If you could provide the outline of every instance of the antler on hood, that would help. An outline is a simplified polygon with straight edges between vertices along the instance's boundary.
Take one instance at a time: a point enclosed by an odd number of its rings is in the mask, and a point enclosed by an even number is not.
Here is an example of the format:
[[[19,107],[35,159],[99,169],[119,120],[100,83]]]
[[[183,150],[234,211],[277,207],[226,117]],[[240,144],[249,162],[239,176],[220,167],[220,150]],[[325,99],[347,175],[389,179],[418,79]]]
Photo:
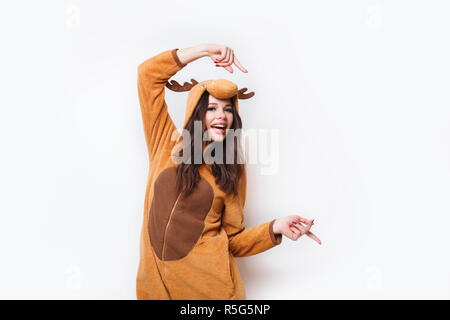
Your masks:
[[[191,82],[193,83],[185,82],[183,86],[180,85],[177,81],[173,80],[167,82],[166,87],[172,90],[172,91],[181,92],[188,91],[198,83],[195,79],[191,79]]]
[[[177,81],[173,80],[168,81],[166,85],[167,88],[173,91],[178,92],[182,92],[189,91],[199,82],[192,78],[190,79],[191,83],[187,82],[186,82],[181,86]],[[243,88],[238,90],[238,98],[241,99],[248,99],[254,96],[255,94],[254,92],[250,92],[246,93],[244,92],[248,90],[247,88]]]
[[[248,90],[246,89],[248,88],[243,88],[238,91],[238,95],[239,99],[248,99],[254,96],[256,94],[253,92],[243,93]]]

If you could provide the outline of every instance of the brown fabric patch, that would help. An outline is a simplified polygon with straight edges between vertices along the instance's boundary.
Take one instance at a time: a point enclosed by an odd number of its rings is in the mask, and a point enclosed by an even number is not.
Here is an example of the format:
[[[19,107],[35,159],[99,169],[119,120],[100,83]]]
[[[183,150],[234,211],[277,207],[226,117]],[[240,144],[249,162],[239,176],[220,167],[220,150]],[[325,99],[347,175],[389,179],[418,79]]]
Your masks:
[[[176,48],[171,50],[171,53],[174,59],[178,66],[182,68],[188,64],[186,64],[181,62],[176,52],[177,52],[178,48]]]
[[[273,219],[269,225],[269,231],[270,237],[273,243],[276,245],[280,244],[282,240],[282,234],[275,234],[273,231],[273,225],[276,220],[275,218],[274,221]]]
[[[180,259],[188,254],[195,245],[202,233],[204,226],[204,221],[211,207],[214,197],[213,189],[207,181],[201,177],[196,187],[191,194],[187,196],[178,193],[176,189],[176,167],[171,167],[162,171],[155,181],[153,198],[149,216],[148,230],[152,247],[160,260],[167,261]]]

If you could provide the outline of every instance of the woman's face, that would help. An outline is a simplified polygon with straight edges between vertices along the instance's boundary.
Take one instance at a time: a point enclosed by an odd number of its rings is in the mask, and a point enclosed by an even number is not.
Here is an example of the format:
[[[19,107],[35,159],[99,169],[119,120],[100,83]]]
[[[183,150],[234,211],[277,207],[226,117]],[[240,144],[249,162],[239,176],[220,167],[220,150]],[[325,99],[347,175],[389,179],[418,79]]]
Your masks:
[[[231,103],[231,99],[218,99],[211,95],[209,95],[209,100],[207,110],[205,115],[204,120],[209,136],[212,141],[223,141],[225,137],[233,122],[233,107]]]

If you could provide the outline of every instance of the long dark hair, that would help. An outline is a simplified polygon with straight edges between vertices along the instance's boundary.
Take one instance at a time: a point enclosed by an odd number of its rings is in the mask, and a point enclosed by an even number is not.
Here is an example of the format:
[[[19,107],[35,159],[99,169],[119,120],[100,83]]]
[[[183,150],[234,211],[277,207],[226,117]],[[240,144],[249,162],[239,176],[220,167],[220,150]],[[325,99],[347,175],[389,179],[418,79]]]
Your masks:
[[[237,196],[239,182],[244,169],[244,165],[242,159],[239,148],[241,134],[237,134],[230,136],[227,135],[223,141],[219,142],[209,142],[223,144],[223,159],[222,163],[218,163],[214,162],[210,164],[215,181],[223,191],[227,194],[233,193]],[[205,90],[191,116],[185,128],[189,133],[191,138],[189,143],[183,143],[183,148],[180,153],[190,147],[191,163],[182,162],[178,164],[176,177],[178,190],[187,194],[191,193],[200,179],[200,175],[198,171],[200,166],[205,163],[203,156],[200,164],[194,163],[193,159],[194,151],[194,143],[196,139],[202,139],[202,137],[194,137],[194,121],[201,121],[202,125],[202,136],[207,128],[203,120],[207,110],[209,102],[209,92]],[[233,130],[242,129],[242,121],[235,107],[233,99],[230,99],[232,104],[233,120],[231,127]],[[233,155],[233,163],[227,163],[226,156],[231,151]],[[239,130],[234,132],[241,132]]]

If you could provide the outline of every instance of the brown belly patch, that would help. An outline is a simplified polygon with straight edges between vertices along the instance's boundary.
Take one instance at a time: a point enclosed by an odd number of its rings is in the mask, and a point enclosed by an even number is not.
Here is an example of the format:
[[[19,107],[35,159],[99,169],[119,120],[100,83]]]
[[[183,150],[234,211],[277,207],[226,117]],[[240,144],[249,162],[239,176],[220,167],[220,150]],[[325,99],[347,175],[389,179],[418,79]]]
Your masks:
[[[148,229],[151,244],[156,254],[160,260],[167,261],[177,260],[186,256],[193,248],[201,236],[204,226],[204,221],[211,207],[214,197],[214,193],[210,184],[201,176],[196,187],[190,195],[186,196],[176,190],[176,167],[171,167],[162,171],[155,181],[153,198],[151,208],[150,206]]]

